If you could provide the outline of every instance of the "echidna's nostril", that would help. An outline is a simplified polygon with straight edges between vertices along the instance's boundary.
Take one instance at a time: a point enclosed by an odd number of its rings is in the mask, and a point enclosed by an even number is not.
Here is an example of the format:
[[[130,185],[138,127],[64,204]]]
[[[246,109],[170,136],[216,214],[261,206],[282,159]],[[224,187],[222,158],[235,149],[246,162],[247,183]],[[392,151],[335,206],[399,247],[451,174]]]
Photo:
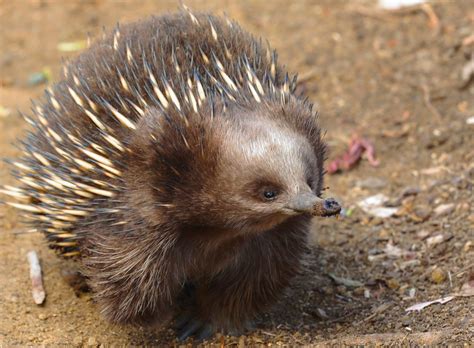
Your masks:
[[[341,205],[333,198],[328,198],[323,201],[322,207],[323,205],[323,209],[322,216],[331,216],[340,213],[341,209]]]
[[[329,198],[324,201],[324,205],[325,209],[329,210],[340,209],[340,206],[338,202],[333,198]]]

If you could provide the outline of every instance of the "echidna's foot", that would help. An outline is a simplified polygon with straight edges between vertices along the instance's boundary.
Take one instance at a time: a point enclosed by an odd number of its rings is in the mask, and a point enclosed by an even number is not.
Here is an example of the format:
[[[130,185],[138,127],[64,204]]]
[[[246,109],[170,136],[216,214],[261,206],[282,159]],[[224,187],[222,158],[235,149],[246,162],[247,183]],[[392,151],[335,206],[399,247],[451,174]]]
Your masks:
[[[238,337],[244,335],[249,331],[253,331],[255,328],[255,323],[252,321],[246,321],[240,325],[239,328],[233,328],[226,330],[222,333],[229,336]]]
[[[177,334],[178,340],[183,341],[190,337],[194,337],[195,339],[201,341],[210,338],[215,332],[212,325],[205,321],[196,318],[193,314],[189,312],[185,312],[178,316],[175,321],[174,328]]]

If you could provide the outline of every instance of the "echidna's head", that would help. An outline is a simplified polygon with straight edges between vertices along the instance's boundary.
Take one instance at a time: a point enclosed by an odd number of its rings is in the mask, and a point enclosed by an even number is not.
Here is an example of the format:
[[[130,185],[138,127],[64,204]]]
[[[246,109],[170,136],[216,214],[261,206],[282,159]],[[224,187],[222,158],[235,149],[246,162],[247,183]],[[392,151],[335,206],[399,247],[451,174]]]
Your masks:
[[[314,115],[301,104],[296,102],[292,105],[272,108],[267,105],[252,109],[240,107],[230,108],[215,116],[213,120],[208,117],[193,119],[178,125],[169,122],[155,110],[146,116],[140,127],[140,141],[136,144],[134,152],[140,152],[141,161],[135,163],[133,172],[140,173],[140,178],[133,174],[137,202],[144,201],[143,210],[151,220],[158,223],[164,218],[189,227],[205,228],[240,233],[253,233],[268,230],[296,215],[311,214],[321,192],[325,146],[322,142]],[[149,205],[156,208],[150,212]]]

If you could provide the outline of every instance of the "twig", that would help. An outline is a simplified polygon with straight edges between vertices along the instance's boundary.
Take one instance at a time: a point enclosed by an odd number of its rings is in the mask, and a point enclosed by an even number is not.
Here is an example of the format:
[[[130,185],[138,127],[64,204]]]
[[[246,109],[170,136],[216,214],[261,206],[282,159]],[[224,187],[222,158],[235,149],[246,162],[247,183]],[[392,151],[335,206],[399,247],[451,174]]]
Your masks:
[[[412,14],[415,14],[419,12],[423,12],[428,18],[430,27],[435,30],[436,34],[439,34],[441,28],[440,21],[433,8],[431,4],[425,3],[420,5],[406,6],[402,7],[398,9],[385,9],[371,8],[364,6],[350,6],[349,9],[358,14],[380,20],[385,20],[393,16],[400,16]]]
[[[263,335],[271,336],[275,337],[276,335],[272,333],[265,331],[261,331],[261,333],[265,334]]]
[[[40,232],[36,229],[22,230],[24,229],[17,229],[19,230],[14,230],[12,233],[16,235],[29,234],[39,233]]]
[[[426,84],[423,84],[420,86],[423,92],[424,102],[426,106],[433,115],[440,121],[442,120],[442,116],[439,112],[433,105],[431,102],[431,96],[429,88]]]
[[[30,251],[27,253],[27,257],[30,267],[30,276],[32,283],[32,292],[33,298],[35,303],[39,305],[43,303],[45,299],[46,295],[44,290],[42,276],[42,272],[38,256],[35,251]]]
[[[441,30],[440,21],[433,8],[430,3],[425,3],[421,4],[421,9],[427,16],[429,20],[429,24],[432,29],[436,30],[436,34],[439,34]]]
[[[474,267],[474,263],[472,263],[462,269],[454,275],[457,277],[459,277],[465,273],[471,268]]]
[[[468,46],[474,43],[474,34],[472,34],[466,37],[462,40],[462,46]]]
[[[302,74],[298,76],[298,83],[302,83],[311,80],[316,77],[319,70],[318,68],[313,68],[303,72]]]
[[[392,307],[392,304],[390,303],[385,303],[376,308],[373,313],[364,319],[358,322],[360,323],[357,324],[361,324],[370,321],[376,317],[378,315],[382,313],[391,307]]]

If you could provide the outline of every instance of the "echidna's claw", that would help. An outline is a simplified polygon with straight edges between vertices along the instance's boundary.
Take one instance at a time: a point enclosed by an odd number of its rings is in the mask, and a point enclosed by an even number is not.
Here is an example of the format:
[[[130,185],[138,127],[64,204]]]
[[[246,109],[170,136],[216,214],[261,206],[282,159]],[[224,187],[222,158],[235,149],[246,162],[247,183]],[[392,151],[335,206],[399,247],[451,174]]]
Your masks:
[[[214,330],[212,326],[209,324],[205,324],[195,336],[196,336],[196,339],[200,341],[208,339],[214,334]]]
[[[178,340],[183,341],[192,336],[194,336],[198,340],[203,340],[211,337],[214,331],[211,325],[200,320],[192,317],[189,315],[185,315],[177,319],[175,327],[176,333],[177,331]]]

